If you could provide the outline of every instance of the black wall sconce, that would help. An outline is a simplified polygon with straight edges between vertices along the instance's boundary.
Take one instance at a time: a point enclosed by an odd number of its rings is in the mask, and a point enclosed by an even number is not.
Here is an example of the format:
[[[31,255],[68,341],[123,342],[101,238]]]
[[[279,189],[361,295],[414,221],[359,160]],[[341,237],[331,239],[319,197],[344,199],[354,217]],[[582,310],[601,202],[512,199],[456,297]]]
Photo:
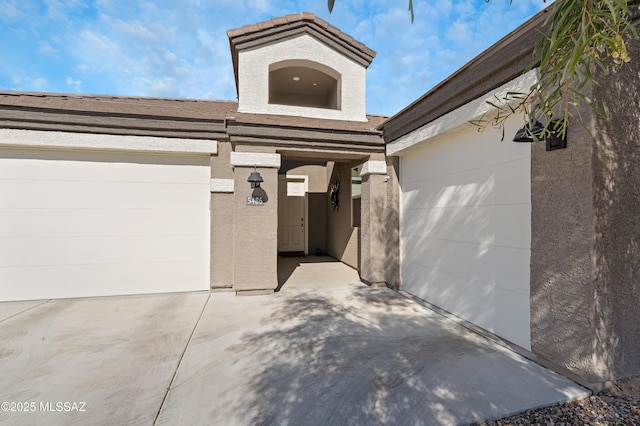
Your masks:
[[[249,177],[248,177],[247,181],[250,182],[251,186],[252,189],[261,187],[260,186],[261,182],[263,182],[263,179],[256,169],[256,166],[254,166],[254,171],[250,173]]]
[[[541,140],[544,130],[544,125],[538,121],[534,122],[536,123],[529,122],[517,131],[513,139],[514,142],[531,143],[537,140]]]
[[[562,133],[562,124],[561,120],[554,120],[550,122],[548,130],[549,133],[545,139],[546,141],[546,151],[550,151],[558,149],[563,149],[567,147],[566,133],[566,129]]]
[[[534,123],[528,123],[517,131],[513,139],[514,142],[520,142],[531,143],[535,141],[546,140],[546,151],[550,151],[558,149],[562,149],[567,147],[566,135],[566,131],[562,134],[561,130],[562,128],[561,120],[552,120],[546,129],[544,125],[538,121]]]

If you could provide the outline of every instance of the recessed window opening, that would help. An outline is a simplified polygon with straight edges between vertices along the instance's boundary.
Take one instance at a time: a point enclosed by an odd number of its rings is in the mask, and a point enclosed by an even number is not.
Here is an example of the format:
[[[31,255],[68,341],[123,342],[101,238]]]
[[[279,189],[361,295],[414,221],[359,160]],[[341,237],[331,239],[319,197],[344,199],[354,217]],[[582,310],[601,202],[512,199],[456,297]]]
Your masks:
[[[271,65],[269,75],[269,104],[275,104],[340,110],[340,87],[339,74],[327,67],[308,61],[284,61],[286,62]],[[318,68],[323,68],[337,75],[337,78]]]

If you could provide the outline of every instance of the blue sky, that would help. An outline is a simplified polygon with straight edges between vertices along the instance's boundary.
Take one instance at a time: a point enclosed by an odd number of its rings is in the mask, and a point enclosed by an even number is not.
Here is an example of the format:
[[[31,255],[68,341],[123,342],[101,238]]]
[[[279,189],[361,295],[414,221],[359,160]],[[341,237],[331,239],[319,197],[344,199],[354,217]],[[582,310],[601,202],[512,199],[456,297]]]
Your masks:
[[[415,22],[411,24],[406,0],[337,0],[332,14],[327,13],[327,0],[0,0],[0,89],[27,91],[234,100],[236,92],[226,30],[288,14],[304,11],[314,13],[378,52],[367,74],[367,111],[374,114],[393,115],[547,5],[541,0],[516,0],[510,5],[508,0],[462,0],[414,1]]]

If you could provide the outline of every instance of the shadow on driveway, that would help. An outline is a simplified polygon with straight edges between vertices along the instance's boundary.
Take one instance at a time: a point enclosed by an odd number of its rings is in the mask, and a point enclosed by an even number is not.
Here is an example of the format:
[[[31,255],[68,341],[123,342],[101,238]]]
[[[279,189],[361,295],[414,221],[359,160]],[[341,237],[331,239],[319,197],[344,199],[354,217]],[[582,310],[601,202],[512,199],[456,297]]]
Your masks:
[[[586,391],[563,377],[554,374],[400,295],[390,290],[356,287],[303,291],[250,298],[237,298],[224,295],[210,300],[176,376],[176,380],[159,417],[159,424],[203,424],[214,420],[230,424],[426,424],[462,424],[489,418],[497,418],[527,409],[586,396]]]
[[[359,424],[463,424],[478,420],[496,418],[528,409],[587,396],[587,392],[567,379],[550,372],[421,305],[388,289],[375,289],[353,283],[349,285],[290,290],[266,296],[238,297],[229,293],[193,293],[0,304],[0,402],[9,402],[23,411],[0,411],[0,424],[228,424],[249,425],[285,424],[296,425]],[[82,404],[83,411],[48,411],[63,402]]]

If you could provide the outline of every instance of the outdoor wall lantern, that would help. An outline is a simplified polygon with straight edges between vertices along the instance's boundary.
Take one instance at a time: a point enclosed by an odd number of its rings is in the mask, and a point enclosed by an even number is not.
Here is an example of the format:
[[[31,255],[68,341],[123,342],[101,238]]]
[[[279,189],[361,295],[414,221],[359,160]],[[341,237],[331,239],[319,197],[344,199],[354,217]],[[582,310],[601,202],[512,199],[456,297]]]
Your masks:
[[[260,183],[263,182],[263,179],[256,169],[256,166],[254,166],[254,171],[250,173],[249,177],[248,177],[247,181],[250,182],[251,186],[252,189],[260,187]]]
[[[546,141],[546,151],[550,151],[559,149],[563,149],[567,147],[566,132],[566,128],[564,134],[561,134],[562,125],[560,120],[555,120],[550,122],[549,127],[549,133],[545,139]]]
[[[517,131],[513,139],[514,142],[518,142],[531,143],[537,140],[541,140],[544,129],[544,125],[538,121],[534,122],[536,123],[529,122]]]
[[[531,143],[537,140],[545,140],[546,144],[546,151],[550,151],[558,149],[562,149],[567,147],[566,135],[566,131],[561,136],[561,120],[551,120],[546,130],[544,125],[538,121],[534,123],[528,123],[517,131],[513,139],[514,142],[526,142]]]

